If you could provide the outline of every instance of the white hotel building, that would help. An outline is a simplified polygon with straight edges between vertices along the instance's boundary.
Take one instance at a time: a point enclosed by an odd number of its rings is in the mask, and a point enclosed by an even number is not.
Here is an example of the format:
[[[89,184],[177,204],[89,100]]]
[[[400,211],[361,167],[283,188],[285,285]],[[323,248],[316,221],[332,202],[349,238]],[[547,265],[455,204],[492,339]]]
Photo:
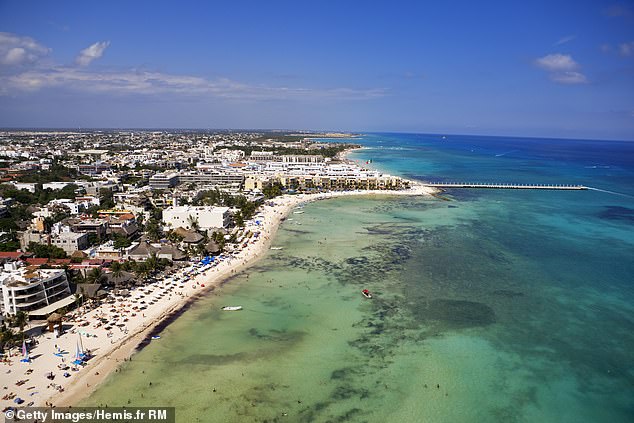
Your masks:
[[[27,312],[31,317],[44,317],[60,308],[70,305],[74,300],[65,271],[61,269],[35,269],[28,267],[18,267],[16,263],[6,263],[0,277],[0,312],[3,316],[14,315],[19,311]]]
[[[192,220],[198,221],[198,227],[202,230],[206,230],[214,228],[225,228],[230,222],[230,209],[226,207],[200,206],[179,206],[175,207],[170,207],[163,210],[163,221],[167,227],[174,229],[181,227],[185,229],[192,229]]]

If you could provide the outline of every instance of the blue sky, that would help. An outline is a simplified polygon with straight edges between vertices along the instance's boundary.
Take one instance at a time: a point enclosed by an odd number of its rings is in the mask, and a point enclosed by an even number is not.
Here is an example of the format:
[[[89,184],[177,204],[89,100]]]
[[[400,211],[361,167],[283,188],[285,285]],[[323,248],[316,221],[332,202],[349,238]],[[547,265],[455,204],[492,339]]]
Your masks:
[[[480,134],[634,140],[634,1],[400,1],[221,1],[0,1],[0,127],[132,127],[193,128],[271,128]]]

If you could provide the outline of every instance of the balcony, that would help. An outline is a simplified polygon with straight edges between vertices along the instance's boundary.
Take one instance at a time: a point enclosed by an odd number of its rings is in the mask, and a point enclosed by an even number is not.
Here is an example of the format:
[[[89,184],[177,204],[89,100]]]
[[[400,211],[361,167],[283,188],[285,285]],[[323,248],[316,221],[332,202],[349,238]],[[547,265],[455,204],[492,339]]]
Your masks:
[[[46,284],[45,287],[46,291],[54,290],[56,288],[60,286],[65,286],[68,284],[66,279],[62,279],[57,283],[53,285],[50,285]]]

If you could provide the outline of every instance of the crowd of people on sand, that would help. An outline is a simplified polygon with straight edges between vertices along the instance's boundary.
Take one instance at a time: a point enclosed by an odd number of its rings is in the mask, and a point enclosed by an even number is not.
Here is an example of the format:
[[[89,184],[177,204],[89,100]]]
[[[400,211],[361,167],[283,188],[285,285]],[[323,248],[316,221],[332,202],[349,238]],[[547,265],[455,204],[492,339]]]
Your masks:
[[[14,348],[2,357],[0,387],[4,392],[0,399],[0,407],[7,409],[16,405],[52,405],[56,398],[69,384],[77,384],[94,365],[127,340],[161,320],[170,311],[175,309],[193,295],[213,287],[227,274],[237,271],[236,266],[243,266],[259,255],[270,238],[273,223],[279,219],[274,211],[277,203],[269,202],[255,218],[247,223],[244,233],[250,233],[232,253],[222,254],[210,260],[190,262],[187,267],[164,274],[152,283],[134,288],[110,292],[105,300],[98,306],[84,305],[64,316],[61,330],[48,331],[44,321],[39,325],[33,323],[27,332],[33,338],[24,352],[21,348]]]
[[[210,260],[192,262],[187,267],[164,274],[152,283],[127,290],[109,293],[107,299],[96,307],[83,306],[64,316],[61,329],[49,333],[43,324],[39,327],[31,327],[29,331],[34,339],[30,346],[22,349],[15,348],[3,357],[0,369],[2,376],[0,386],[4,393],[0,398],[0,407],[4,409],[18,405],[52,406],[69,387],[78,386],[94,389],[94,383],[85,382],[93,376],[104,376],[93,370],[116,349],[153,326],[172,311],[183,305],[192,295],[216,287],[226,276],[235,273],[258,257],[263,256],[279,223],[291,210],[302,202],[333,197],[334,194],[320,194],[279,197],[262,205],[257,216],[246,224],[245,233],[249,231],[252,235],[244,239],[232,253],[223,254]]]

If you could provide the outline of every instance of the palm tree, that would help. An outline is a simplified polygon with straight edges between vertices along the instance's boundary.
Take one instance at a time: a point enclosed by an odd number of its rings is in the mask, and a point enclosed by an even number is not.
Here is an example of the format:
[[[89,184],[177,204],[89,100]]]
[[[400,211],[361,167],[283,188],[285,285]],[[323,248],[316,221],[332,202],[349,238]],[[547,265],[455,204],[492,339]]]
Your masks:
[[[154,272],[158,270],[160,266],[159,263],[156,253],[152,253],[149,258],[145,261],[145,264],[149,272]]]
[[[115,282],[115,286],[116,284],[116,280],[117,280],[121,278],[123,274],[123,268],[120,262],[116,261],[115,261],[111,264],[110,268],[112,276],[112,278]]]
[[[13,344],[15,340],[15,336],[12,331],[8,328],[4,326],[0,329],[0,351],[4,350],[5,346],[9,346]]]
[[[75,305],[77,309],[79,309],[82,303],[82,301],[84,293],[84,287],[80,287],[80,289],[81,295],[77,293],[74,294]]]
[[[197,231],[200,227],[198,218],[192,215],[189,215],[187,221],[189,225],[190,227],[191,225],[192,230]]]
[[[24,327],[27,326],[28,322],[28,313],[27,313],[23,311],[19,311],[13,316],[12,320],[13,324],[19,328],[21,336],[22,334],[23,336]]]
[[[178,242],[182,241],[183,237],[177,234],[174,230],[171,229],[167,232],[166,237],[167,239],[172,242]]]
[[[140,279],[144,280],[148,277],[149,271],[148,267],[146,263],[139,263],[136,265],[135,272],[136,276]]]
[[[93,283],[103,283],[106,278],[101,268],[97,266],[97,268],[92,269],[88,274],[86,278],[89,281]]]
[[[155,241],[159,240],[161,236],[161,232],[157,221],[156,221],[152,219],[150,220],[149,220],[145,228],[146,233],[149,238],[154,241]]]
[[[195,245],[195,250],[197,255],[202,256],[204,256],[208,254],[208,252],[206,248],[206,244],[203,243]]]
[[[77,271],[72,271],[68,269],[66,269],[67,278],[69,281],[79,285],[87,282],[86,278],[83,276],[81,272]]]

